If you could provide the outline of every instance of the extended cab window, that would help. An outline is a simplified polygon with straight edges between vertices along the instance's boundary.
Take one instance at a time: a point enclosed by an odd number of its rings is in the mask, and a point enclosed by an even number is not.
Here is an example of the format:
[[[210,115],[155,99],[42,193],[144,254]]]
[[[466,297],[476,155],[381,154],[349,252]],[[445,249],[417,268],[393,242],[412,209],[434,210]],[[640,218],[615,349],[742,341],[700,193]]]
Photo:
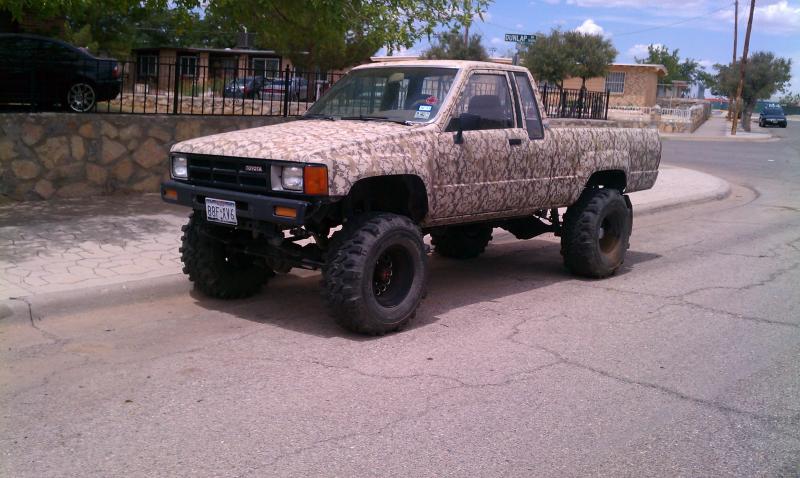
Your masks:
[[[539,139],[543,138],[543,130],[537,101],[530,81],[528,77],[525,73],[515,72],[514,77],[519,91],[522,110],[524,115],[525,125],[530,139]]]
[[[464,113],[479,116],[479,129],[502,129],[514,127],[512,101],[506,76],[498,74],[474,74],[470,78],[458,101],[453,117],[457,117]]]

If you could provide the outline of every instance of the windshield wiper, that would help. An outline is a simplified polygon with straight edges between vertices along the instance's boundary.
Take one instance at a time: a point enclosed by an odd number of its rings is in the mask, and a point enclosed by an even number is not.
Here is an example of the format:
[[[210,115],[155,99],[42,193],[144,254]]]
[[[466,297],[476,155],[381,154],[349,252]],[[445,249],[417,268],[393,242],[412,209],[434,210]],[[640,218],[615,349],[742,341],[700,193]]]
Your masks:
[[[366,115],[359,115],[357,116],[350,116],[340,118],[343,120],[353,120],[376,121],[383,121],[397,123],[405,125],[410,125],[415,124],[409,121],[396,119],[392,119],[388,117],[384,116]]]
[[[323,119],[333,121],[335,121],[339,119],[338,117],[332,115],[320,114],[304,114],[301,119]]]

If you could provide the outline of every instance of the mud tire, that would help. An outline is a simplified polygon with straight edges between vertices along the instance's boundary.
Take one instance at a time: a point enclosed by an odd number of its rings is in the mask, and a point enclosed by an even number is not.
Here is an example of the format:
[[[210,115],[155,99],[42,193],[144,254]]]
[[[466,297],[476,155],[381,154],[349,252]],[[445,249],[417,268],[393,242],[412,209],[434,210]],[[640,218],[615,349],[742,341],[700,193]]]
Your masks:
[[[400,330],[405,327],[414,316],[425,291],[428,271],[425,247],[420,229],[407,217],[386,213],[369,213],[350,220],[332,237],[323,271],[322,287],[323,297],[329,313],[339,325],[352,332],[368,335],[382,335]],[[387,256],[392,272],[386,291],[376,291],[376,278],[379,274],[379,267]]]
[[[628,199],[615,189],[607,188],[590,188],[585,190],[577,202],[568,208],[564,218],[564,227],[561,240],[561,250],[566,268],[576,275],[592,278],[603,278],[614,274],[623,263],[628,246],[632,228],[632,208]]]
[[[242,231],[210,224],[199,214],[193,212],[188,223],[182,227],[182,245],[180,249],[181,259],[184,265],[183,272],[188,275],[197,290],[208,296],[221,299],[233,299],[249,297],[259,292],[261,288],[274,274],[260,259],[238,253],[230,253],[225,244],[206,235],[213,230],[215,234],[229,234],[233,236]]]
[[[492,229],[489,225],[479,224],[473,224],[469,225],[448,227],[441,231],[431,234],[431,242],[436,253],[445,257],[457,259],[468,259],[477,257],[484,252],[487,246],[492,239]]]

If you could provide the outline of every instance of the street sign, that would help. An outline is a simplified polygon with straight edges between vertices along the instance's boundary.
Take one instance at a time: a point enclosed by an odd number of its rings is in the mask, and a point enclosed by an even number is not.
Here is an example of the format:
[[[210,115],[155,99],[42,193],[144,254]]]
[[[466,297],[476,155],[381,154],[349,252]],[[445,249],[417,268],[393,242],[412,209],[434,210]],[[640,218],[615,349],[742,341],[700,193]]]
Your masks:
[[[533,43],[536,39],[536,35],[528,34],[517,34],[505,33],[505,42],[514,42],[518,43],[527,44]]]

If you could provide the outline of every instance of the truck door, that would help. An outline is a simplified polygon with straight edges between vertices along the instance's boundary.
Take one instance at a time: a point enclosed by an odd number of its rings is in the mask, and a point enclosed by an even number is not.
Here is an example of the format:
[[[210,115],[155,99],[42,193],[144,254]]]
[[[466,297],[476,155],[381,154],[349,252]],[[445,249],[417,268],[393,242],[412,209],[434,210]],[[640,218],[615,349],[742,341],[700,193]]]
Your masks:
[[[509,81],[504,72],[481,71],[471,74],[452,112],[450,122],[445,132],[440,134],[434,186],[435,216],[439,218],[447,217],[472,216],[479,214],[499,213],[506,210],[511,189],[502,178],[511,163],[514,150],[522,145],[523,139],[515,126],[514,109]],[[455,139],[459,122],[465,127],[458,143]]]

